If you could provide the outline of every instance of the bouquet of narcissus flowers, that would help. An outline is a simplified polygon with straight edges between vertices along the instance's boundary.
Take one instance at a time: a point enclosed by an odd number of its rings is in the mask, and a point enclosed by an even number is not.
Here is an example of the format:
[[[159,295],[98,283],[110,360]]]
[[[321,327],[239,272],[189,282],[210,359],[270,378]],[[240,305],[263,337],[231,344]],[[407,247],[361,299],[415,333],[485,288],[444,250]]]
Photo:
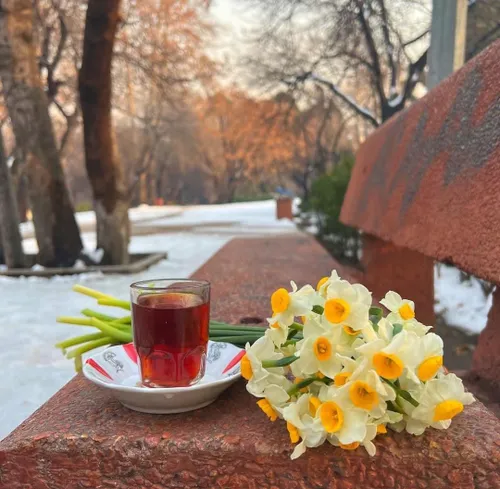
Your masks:
[[[443,368],[443,341],[415,318],[414,303],[393,292],[388,292],[381,303],[391,312],[384,318],[382,309],[372,306],[371,294],[364,286],[343,281],[334,270],[331,275],[320,280],[316,289],[308,284],[300,289],[291,281],[292,291],[281,288],[274,292],[271,298],[273,314],[268,332],[252,345],[247,344],[245,356],[241,359],[241,374],[247,381],[247,391],[261,400],[256,403],[272,422],[279,418],[285,420],[291,443],[296,444],[291,459],[299,457],[309,447],[317,447],[326,441],[345,450],[353,450],[362,445],[373,456],[376,450],[373,441],[377,435],[386,433],[388,428],[420,436],[428,427],[443,429],[449,428],[452,418],[475,400],[471,394],[464,391],[462,382],[455,374],[446,374]]]

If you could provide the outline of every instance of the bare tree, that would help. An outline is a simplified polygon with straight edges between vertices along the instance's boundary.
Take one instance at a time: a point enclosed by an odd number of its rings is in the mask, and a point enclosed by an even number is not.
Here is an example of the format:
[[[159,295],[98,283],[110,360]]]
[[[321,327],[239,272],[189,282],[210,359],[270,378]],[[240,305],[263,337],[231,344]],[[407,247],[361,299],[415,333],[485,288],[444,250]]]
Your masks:
[[[66,185],[51,121],[48,110],[48,101],[43,89],[37,64],[33,24],[33,6],[31,0],[20,0],[16,1],[3,1],[0,10],[0,29],[1,39],[0,74],[2,81],[4,98],[7,106],[21,159],[26,166],[25,170],[28,186],[28,193],[32,208],[35,231],[39,249],[39,262],[44,265],[73,264],[82,249],[82,244],[72,205]]]
[[[338,103],[375,127],[403,108],[410,99],[426,65],[430,14],[424,2],[416,0],[278,0],[270,3],[265,0],[241,0],[264,11],[265,26],[254,40],[255,49],[249,60],[253,70],[259,77],[285,84],[293,88],[310,80],[326,88]],[[414,21],[409,30],[407,15],[416,15],[419,21]],[[363,82],[361,89],[351,89],[361,78]]]
[[[3,259],[9,268],[23,267],[25,263],[21,237],[18,224],[18,214],[16,201],[12,186],[11,178],[4,149],[3,137],[0,130],[0,247],[3,252]]]
[[[103,262],[113,264],[128,263],[128,248],[130,229],[128,214],[129,200],[124,176],[117,149],[112,125],[111,106],[112,82],[111,72],[114,42],[119,19],[120,0],[89,0],[85,25],[83,57],[79,77],[79,91],[84,124],[84,139],[86,166],[94,197],[94,208],[96,216],[97,246],[104,250]]]

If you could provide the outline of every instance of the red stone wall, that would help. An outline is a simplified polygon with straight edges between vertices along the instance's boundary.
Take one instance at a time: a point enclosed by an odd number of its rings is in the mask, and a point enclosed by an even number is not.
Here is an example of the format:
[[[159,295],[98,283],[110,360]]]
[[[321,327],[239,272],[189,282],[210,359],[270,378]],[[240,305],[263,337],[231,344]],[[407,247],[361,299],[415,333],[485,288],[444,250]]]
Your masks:
[[[500,284],[500,39],[435,88],[426,96],[379,128],[360,148],[340,218],[343,222],[401,247],[405,247],[441,261],[450,261],[464,270]]]

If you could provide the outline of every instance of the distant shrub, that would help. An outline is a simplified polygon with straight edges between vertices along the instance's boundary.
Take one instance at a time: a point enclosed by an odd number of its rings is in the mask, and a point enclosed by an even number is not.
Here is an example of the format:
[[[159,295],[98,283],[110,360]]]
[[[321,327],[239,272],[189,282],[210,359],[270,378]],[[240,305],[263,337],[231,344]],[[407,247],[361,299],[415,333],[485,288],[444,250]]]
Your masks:
[[[82,212],[94,210],[93,209],[92,203],[87,201],[82,201],[84,202],[80,202],[75,205],[75,211],[78,212]]]
[[[308,200],[302,203],[301,211],[312,214],[317,228],[317,236],[329,250],[335,258],[355,264],[359,262],[359,256],[361,248],[360,232],[356,229],[342,224],[339,219],[344,197],[347,189],[355,159],[351,153],[346,153],[341,156],[340,160],[331,172],[319,177],[313,182]]]

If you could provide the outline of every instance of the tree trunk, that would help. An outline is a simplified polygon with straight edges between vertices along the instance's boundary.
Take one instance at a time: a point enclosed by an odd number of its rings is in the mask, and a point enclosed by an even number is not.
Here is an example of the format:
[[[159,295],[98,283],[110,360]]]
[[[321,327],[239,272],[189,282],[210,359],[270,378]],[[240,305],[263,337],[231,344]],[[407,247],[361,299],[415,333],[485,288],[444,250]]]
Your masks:
[[[0,236],[5,264],[10,268],[20,268],[24,267],[24,255],[19,227],[17,206],[13,190],[11,178],[5,155],[2,135],[0,132]]]
[[[89,0],[86,18],[82,65],[79,75],[79,88],[84,127],[84,142],[87,173],[93,190],[97,233],[97,246],[104,250],[103,263],[120,264],[128,262],[128,246],[130,231],[128,215],[129,199],[123,171],[120,162],[112,127],[111,110],[111,97],[112,93],[111,70],[114,42],[119,16],[120,0]]]
[[[44,266],[65,265],[72,265],[83,247],[68,190],[66,185],[51,121],[48,110],[48,102],[41,83],[36,56],[36,48],[33,41],[33,9],[31,0],[2,0],[0,4],[0,75],[2,80],[4,96],[11,120],[16,142],[23,155],[22,159],[26,162],[28,193],[31,203],[35,232],[39,249],[39,262]]]

